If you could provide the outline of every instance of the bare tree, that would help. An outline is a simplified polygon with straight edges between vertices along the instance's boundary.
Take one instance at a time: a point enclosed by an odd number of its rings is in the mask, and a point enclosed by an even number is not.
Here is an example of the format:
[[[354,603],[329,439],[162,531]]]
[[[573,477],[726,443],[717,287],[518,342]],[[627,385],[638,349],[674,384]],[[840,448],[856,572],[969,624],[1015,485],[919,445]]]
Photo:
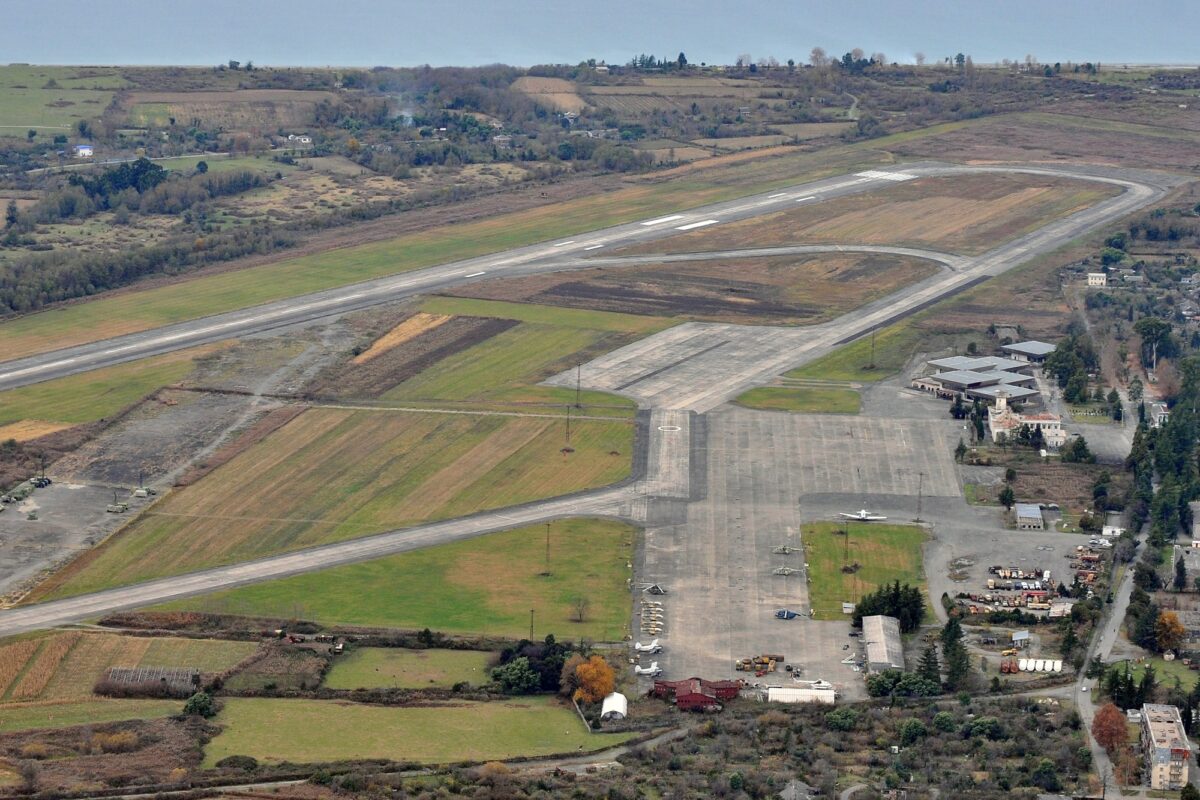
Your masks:
[[[857,48],[857,47],[851,50],[851,56],[854,61],[861,61],[864,57],[864,52],[862,48]]]
[[[741,54],[737,57],[736,66],[739,68],[743,68],[747,67],[752,63],[751,59],[751,55],[747,53],[748,54]]]
[[[877,52],[872,54],[871,58],[877,65],[882,66],[887,66],[888,60],[885,54],[881,52]]]
[[[811,49],[809,60],[811,65],[815,67],[820,67],[826,65],[828,62],[828,57],[825,50],[820,47],[815,47]]]
[[[914,55],[915,62],[917,66],[923,66],[926,61],[926,54],[922,52],[916,52]]]
[[[575,620],[580,623],[585,621],[590,605],[589,599],[583,595],[578,595],[572,601]]]

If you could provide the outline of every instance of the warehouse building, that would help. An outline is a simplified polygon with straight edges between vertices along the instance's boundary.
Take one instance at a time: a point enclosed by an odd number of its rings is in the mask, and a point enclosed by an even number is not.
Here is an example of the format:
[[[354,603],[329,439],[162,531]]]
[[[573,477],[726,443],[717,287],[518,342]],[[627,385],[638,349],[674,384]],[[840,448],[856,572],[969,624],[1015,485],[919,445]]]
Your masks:
[[[832,686],[816,685],[822,682],[808,682],[807,684],[793,687],[768,687],[766,691],[766,698],[767,702],[792,703],[807,703],[834,704],[836,699],[836,693]]]
[[[867,671],[872,674],[894,669],[903,671],[905,667],[901,635],[898,618],[880,615],[862,617],[863,638],[866,650]]]
[[[1004,345],[1001,348],[1009,358],[1018,361],[1040,364],[1056,349],[1056,345],[1035,340],[1021,342]]]
[[[1141,739],[1146,761],[1146,769],[1151,789],[1158,790],[1177,791],[1189,782],[1189,771],[1191,756],[1191,748],[1177,707],[1163,704],[1143,704],[1142,709]]]

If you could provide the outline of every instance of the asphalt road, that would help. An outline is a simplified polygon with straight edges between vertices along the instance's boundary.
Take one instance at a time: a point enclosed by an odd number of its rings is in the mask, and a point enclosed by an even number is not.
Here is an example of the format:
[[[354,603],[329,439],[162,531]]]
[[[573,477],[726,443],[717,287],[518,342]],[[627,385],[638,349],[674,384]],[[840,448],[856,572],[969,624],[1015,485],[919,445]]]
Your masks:
[[[703,372],[682,375],[676,382],[671,403],[643,402],[659,410],[650,426],[650,462],[645,480],[603,490],[368,537],[72,598],[0,612],[0,637],[87,619],[108,613],[467,538],[489,532],[570,516],[607,515],[638,518],[648,492],[677,497],[688,494],[689,446],[661,438],[684,433],[688,408],[710,408],[747,386],[812,359],[850,339],[985,277],[997,274],[1156,200],[1178,181],[1167,176],[1112,169],[1016,167],[966,167],[922,163],[894,170],[842,177],[586,234],[562,242],[542,244],[204,319],[0,365],[0,390],[208,342],[317,319],[478,279],[562,269],[565,255],[660,238],[714,219],[713,225],[780,209],[785,203],[813,202],[890,185],[899,173],[905,176],[955,175],[976,172],[1026,172],[1088,178],[1121,185],[1124,193],[1050,225],[947,272],[814,329],[761,328],[736,360],[720,362]],[[781,334],[791,329],[802,341],[786,341]],[[576,267],[592,266],[580,259]]]

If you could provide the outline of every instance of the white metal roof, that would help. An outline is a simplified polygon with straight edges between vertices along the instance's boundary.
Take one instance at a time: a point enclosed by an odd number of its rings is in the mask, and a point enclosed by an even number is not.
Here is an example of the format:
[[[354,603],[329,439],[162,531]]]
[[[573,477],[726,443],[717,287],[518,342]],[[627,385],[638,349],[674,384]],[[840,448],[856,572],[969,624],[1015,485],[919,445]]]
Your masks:
[[[1050,354],[1056,349],[1056,345],[1036,340],[1028,341],[1003,345],[1002,349],[1006,351],[1019,353],[1036,356],[1045,356]]]
[[[622,693],[614,692],[605,697],[602,702],[601,718],[606,718],[613,714],[617,714],[621,717],[627,716],[628,708],[628,702],[626,697]]]

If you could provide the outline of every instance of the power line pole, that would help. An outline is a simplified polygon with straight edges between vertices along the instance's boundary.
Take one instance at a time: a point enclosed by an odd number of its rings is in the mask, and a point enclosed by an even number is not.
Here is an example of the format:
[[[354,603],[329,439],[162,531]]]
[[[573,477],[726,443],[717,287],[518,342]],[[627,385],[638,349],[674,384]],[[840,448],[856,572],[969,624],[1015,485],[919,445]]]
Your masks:
[[[530,609],[530,620],[529,641],[532,642],[534,634],[534,609]]]
[[[871,352],[869,368],[875,369],[875,351],[876,331],[874,328],[871,333]]]
[[[923,494],[923,479],[925,476],[925,472],[919,472],[919,485],[918,494],[917,513],[914,522],[918,523],[922,522],[921,517]]]
[[[571,407],[569,404],[566,409],[566,419],[565,440],[567,445],[570,445],[571,425]]]
[[[580,409],[581,407],[581,362],[577,362],[576,370],[575,408]]]
[[[547,521],[546,526],[545,555],[545,570],[544,575],[550,575],[550,540],[551,522]]]

